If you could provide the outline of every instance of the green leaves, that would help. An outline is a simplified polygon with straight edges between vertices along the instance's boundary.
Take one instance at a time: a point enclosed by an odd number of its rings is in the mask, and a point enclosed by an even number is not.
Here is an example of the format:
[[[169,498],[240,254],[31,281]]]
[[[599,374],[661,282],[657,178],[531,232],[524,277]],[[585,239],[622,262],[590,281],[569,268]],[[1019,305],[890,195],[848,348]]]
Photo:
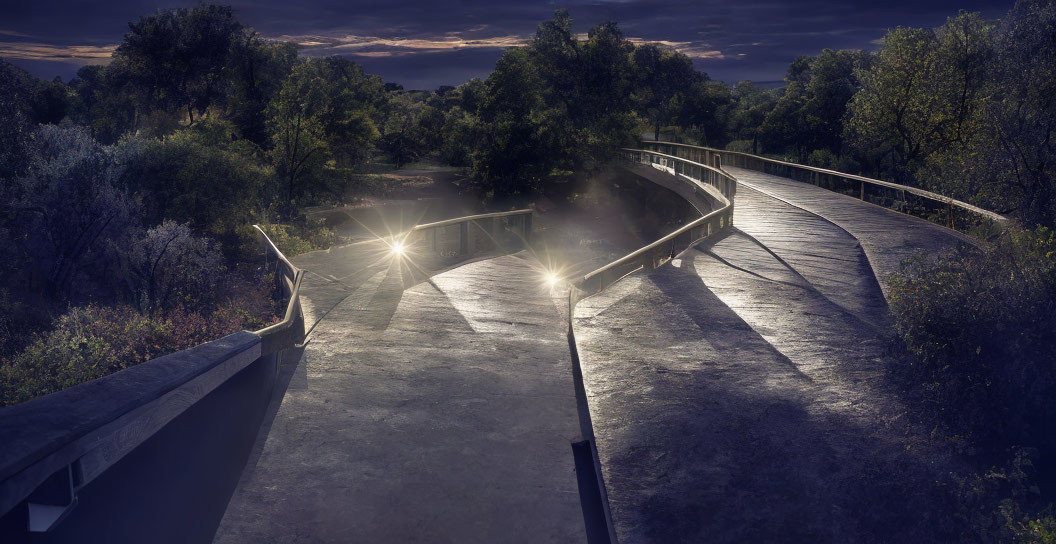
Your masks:
[[[918,358],[909,377],[918,383],[934,383],[928,398],[951,410],[953,425],[959,429],[991,444],[1019,443],[1056,449],[1056,441],[1043,430],[1056,425],[1056,412],[1050,400],[1056,392],[1056,261],[1053,257],[1056,241],[1049,229],[1024,230],[1009,228],[993,244],[981,250],[967,249],[932,260],[922,255],[904,264],[902,273],[892,278],[891,307],[900,339]]]

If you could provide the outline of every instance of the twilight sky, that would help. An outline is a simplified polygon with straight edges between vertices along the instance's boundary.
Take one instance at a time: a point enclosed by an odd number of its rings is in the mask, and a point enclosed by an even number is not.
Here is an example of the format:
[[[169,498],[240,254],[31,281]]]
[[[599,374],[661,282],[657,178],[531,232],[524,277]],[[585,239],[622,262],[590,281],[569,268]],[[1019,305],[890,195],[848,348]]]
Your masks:
[[[560,7],[569,8],[577,32],[586,32],[592,25],[611,20],[618,22],[628,38],[668,44],[692,57],[697,67],[716,79],[732,82],[748,79],[760,82],[781,80],[790,61],[797,55],[818,53],[822,49],[873,49],[886,30],[897,26],[936,27],[959,10],[978,11],[989,17],[999,18],[1012,6],[1012,0],[885,0],[808,1],[756,0],[571,0],[560,2],[534,2],[519,0],[408,1],[380,0],[231,0],[238,19],[266,36],[302,43],[302,55],[319,56],[340,54],[361,64],[369,72],[412,89],[429,89],[488,75],[503,48],[520,44],[532,36],[537,25]],[[194,0],[112,0],[106,1],[0,0],[0,56],[44,78],[69,78],[84,64],[105,62],[126,31],[128,22],[162,8],[194,5]]]

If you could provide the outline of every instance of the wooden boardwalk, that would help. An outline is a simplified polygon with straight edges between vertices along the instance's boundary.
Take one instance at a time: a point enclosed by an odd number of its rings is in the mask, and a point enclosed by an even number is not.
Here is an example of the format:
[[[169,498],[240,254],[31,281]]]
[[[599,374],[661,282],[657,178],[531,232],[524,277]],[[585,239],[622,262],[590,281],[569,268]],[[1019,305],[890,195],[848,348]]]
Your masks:
[[[306,282],[303,296],[311,323],[336,304],[314,330],[301,358],[286,367],[288,387],[271,423],[260,434],[257,457],[247,467],[217,535],[216,542],[584,542],[585,536],[571,446],[579,430],[561,301],[542,285],[540,270],[523,253],[471,263],[406,288],[400,266],[369,257],[370,245],[343,252],[309,254],[295,260],[313,273]]]
[[[735,169],[742,183],[737,194],[733,233],[653,272],[629,277],[576,307],[576,332],[595,432],[616,530],[622,542],[939,542],[947,540],[950,515],[937,485],[958,462],[905,416],[905,408],[883,382],[886,306],[878,276],[896,270],[900,260],[919,248],[934,251],[960,243],[961,237],[942,228],[793,181]],[[754,190],[752,185],[774,193],[809,212]]]
[[[724,167],[738,179],[741,186],[755,189],[799,207],[840,227],[860,242],[883,292],[887,293],[887,276],[899,270],[901,261],[921,250],[932,255],[961,243],[973,243],[970,237],[919,218],[903,214],[864,202],[860,200],[790,179],[734,167]]]
[[[579,304],[575,317],[577,343],[615,529],[622,542],[879,542],[948,540],[950,519],[939,482],[959,467],[957,459],[906,416],[906,408],[883,381],[884,337],[889,329],[886,276],[914,251],[937,252],[965,241],[965,237],[934,225],[791,180],[730,168],[741,180],[732,232],[649,274],[634,274]],[[579,431],[565,327],[564,293],[542,286],[542,267],[526,253],[477,261],[428,278],[393,260],[382,243],[364,243],[295,259],[307,271],[302,297],[309,324],[319,321],[301,357],[283,364],[283,386],[217,535],[216,542],[584,542],[585,534],[571,447]],[[620,254],[616,248],[590,251],[608,232],[569,225],[549,229],[553,254],[579,267]]]

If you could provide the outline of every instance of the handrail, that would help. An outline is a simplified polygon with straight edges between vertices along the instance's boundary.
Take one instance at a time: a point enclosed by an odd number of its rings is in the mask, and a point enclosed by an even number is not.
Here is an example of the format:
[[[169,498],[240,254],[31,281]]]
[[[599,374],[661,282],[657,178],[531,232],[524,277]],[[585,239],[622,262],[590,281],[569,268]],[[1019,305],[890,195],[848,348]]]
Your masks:
[[[736,151],[720,150],[709,147],[663,141],[642,140],[642,145],[649,147],[663,148],[665,146],[672,148],[676,153],[680,150],[696,150],[703,156],[719,153],[730,159],[729,163],[741,167],[766,172],[767,165],[810,173],[813,177],[807,181],[819,186],[818,177],[823,176],[860,182],[857,193],[860,200],[879,205],[875,202],[870,202],[866,197],[866,184],[902,192],[904,202],[906,193],[938,203],[938,209],[945,207],[950,210],[947,219],[946,226],[956,229],[957,226],[953,219],[952,208],[957,208],[997,223],[1004,223],[1009,220],[1002,215],[956,199],[919,188],[813,166],[803,165]],[[751,163],[762,163],[761,168]],[[903,209],[896,210],[911,215]]]
[[[701,169],[698,173],[707,172],[713,175],[707,177],[710,186],[723,185],[717,195],[715,191],[706,191],[709,196],[719,199],[723,206],[683,226],[669,234],[625,256],[588,273],[573,283],[570,292],[570,318],[576,302],[603,290],[623,277],[643,268],[653,269],[663,264],[682,251],[697,244],[732,225],[733,199],[737,182],[736,178],[721,169],[698,162],[654,151],[635,149],[622,149],[630,154],[637,154],[639,159],[632,162],[643,163],[642,157],[648,156],[654,168],[658,166],[681,182],[688,182],[694,191],[706,188],[705,181],[686,174],[685,165]],[[653,158],[664,159],[662,164],[653,163]],[[715,177],[721,178],[722,184],[715,183]],[[667,166],[667,161],[672,161],[675,166]]]
[[[617,538],[611,516],[583,379],[583,373],[575,338],[574,323],[574,311],[578,302],[602,291],[621,279],[639,270],[658,268],[683,251],[731,227],[737,179],[720,168],[653,151],[637,149],[624,149],[625,158],[640,165],[647,164],[672,176],[677,183],[688,184],[689,191],[675,191],[688,201],[686,194],[693,196],[704,194],[722,204],[721,208],[707,213],[657,240],[625,256],[590,272],[570,283],[568,296],[567,333],[573,364],[574,385],[582,439],[589,445],[596,489],[591,492],[601,514],[592,523],[596,526],[604,525],[609,537],[598,542],[616,542]],[[716,155],[713,159],[718,166],[720,158]],[[663,186],[668,185],[658,180],[651,180]],[[697,203],[689,202],[699,210]]]
[[[299,334],[295,324],[299,322],[303,323],[303,312],[300,305],[299,293],[304,272],[290,261],[274,243],[262,228],[258,225],[252,225],[262,237],[265,245],[265,255],[272,253],[276,258],[276,274],[281,267],[283,273],[281,277],[276,277],[276,282],[289,298],[283,317],[279,322],[252,332],[262,338],[262,355],[269,355],[296,345],[303,340],[303,330]]]
[[[496,212],[455,218],[424,224],[417,225],[410,230],[417,231],[433,228],[438,228],[463,222],[494,218],[528,214],[532,214],[532,209],[522,209],[518,210],[503,212]]]
[[[512,211],[488,213],[454,218],[430,223],[417,225],[404,233],[393,236],[393,240],[409,248],[411,252],[430,254],[430,258],[418,263],[439,267],[448,266],[456,262],[490,253],[500,248],[526,247],[531,241],[533,210],[522,209]]]

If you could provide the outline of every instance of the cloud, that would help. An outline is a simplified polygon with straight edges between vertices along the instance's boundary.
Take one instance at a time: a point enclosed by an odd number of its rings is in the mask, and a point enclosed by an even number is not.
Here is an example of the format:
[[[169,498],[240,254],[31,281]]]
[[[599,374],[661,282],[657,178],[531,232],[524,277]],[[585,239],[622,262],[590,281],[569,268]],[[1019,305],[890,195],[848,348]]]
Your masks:
[[[304,54],[311,56],[321,56],[333,54],[368,57],[390,57],[424,53],[445,52],[476,49],[502,49],[524,45],[529,41],[525,36],[512,35],[481,38],[463,38],[460,32],[449,32],[439,37],[391,37],[363,36],[348,34],[340,36],[302,35],[283,35],[274,39],[294,42],[301,46]]]
[[[30,38],[31,36],[27,34],[11,30],[0,29],[0,35],[25,38]]]
[[[728,57],[722,51],[715,49],[709,44],[700,42],[659,40],[650,40],[634,37],[628,37],[628,41],[635,44],[646,44],[650,43],[655,44],[673,49],[684,54],[691,59],[724,59]]]
[[[303,35],[282,35],[273,39],[294,42],[301,46],[304,54],[311,56],[341,55],[380,58],[476,49],[502,49],[527,45],[532,37],[523,35],[507,35],[464,39],[463,34],[480,30],[482,26],[478,26],[464,32],[456,31],[448,32],[439,37],[396,37],[388,38],[348,34],[339,36]],[[677,50],[694,59],[722,59],[727,57],[720,51],[703,42],[657,40],[629,37],[629,41],[636,44],[653,43]],[[586,33],[576,35],[580,39],[586,39]]]
[[[0,42],[0,57],[23,60],[69,62],[81,64],[103,64],[108,63],[117,45],[56,45],[28,42]]]

